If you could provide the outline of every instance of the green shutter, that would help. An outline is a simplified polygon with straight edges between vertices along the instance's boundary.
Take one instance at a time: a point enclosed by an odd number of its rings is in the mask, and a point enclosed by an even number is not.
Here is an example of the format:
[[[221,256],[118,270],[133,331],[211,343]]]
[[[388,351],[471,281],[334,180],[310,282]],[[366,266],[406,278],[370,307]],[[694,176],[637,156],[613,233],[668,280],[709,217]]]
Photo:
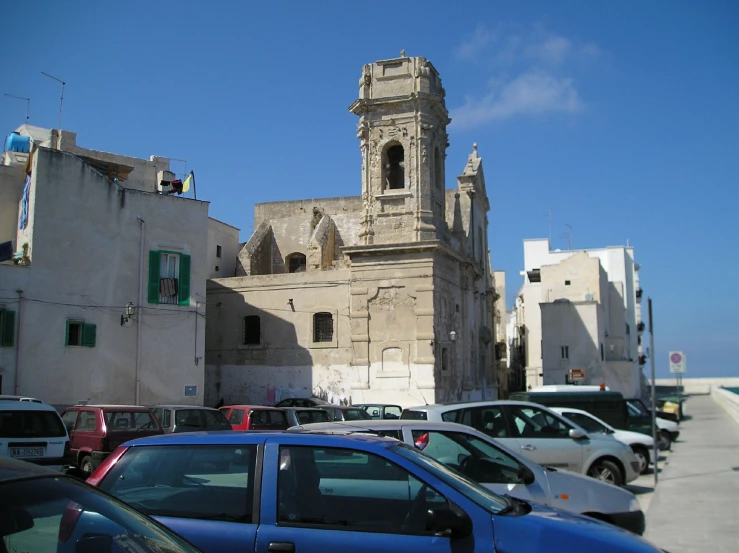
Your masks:
[[[82,330],[81,345],[85,347],[95,347],[96,343],[96,325],[92,324],[82,324]]]
[[[179,279],[178,283],[179,299],[179,305],[190,305],[190,277],[191,259],[189,255],[181,254],[179,264]]]
[[[11,347],[14,345],[15,323],[15,311],[2,310],[0,313],[2,320],[0,325],[2,329],[2,334],[0,337],[0,346],[5,347]]]
[[[148,302],[154,304],[158,304],[160,295],[160,252],[153,250],[149,252],[149,271],[148,294]]]
[[[69,346],[69,331],[70,321],[68,320],[66,321],[65,332],[65,346]]]

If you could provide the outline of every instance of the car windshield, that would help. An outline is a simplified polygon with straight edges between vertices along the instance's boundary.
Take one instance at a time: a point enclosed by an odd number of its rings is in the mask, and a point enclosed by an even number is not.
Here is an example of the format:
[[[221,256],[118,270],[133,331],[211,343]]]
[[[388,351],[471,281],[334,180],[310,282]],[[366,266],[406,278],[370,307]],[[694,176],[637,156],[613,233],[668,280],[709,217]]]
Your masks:
[[[635,416],[641,415],[645,416],[649,414],[644,406],[641,402],[632,401],[628,401],[627,403],[630,413]]]
[[[427,420],[427,413],[424,411],[408,410],[404,410],[402,413],[400,418],[404,420]]]
[[[0,485],[0,550],[15,552],[26,551],[30,552],[85,551],[120,553],[135,551],[150,553],[199,553],[193,546],[125,504],[71,478],[46,477],[9,482]]]
[[[403,443],[399,443],[391,448],[391,450],[428,472],[465,497],[490,513],[495,515],[510,505],[505,498],[498,495],[456,471],[438,462],[432,458]]]
[[[66,431],[61,419],[57,413],[52,411],[12,410],[14,411],[0,411],[0,438],[27,438],[42,437],[47,438],[62,437],[66,437]]]
[[[145,411],[105,411],[104,415],[106,425],[109,431],[130,431],[155,430],[159,428],[150,413]]]

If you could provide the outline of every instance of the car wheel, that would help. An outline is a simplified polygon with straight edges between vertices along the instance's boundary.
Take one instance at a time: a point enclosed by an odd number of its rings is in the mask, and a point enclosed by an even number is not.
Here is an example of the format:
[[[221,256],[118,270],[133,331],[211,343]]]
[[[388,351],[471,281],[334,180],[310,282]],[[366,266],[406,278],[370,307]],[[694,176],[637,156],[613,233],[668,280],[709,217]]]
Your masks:
[[[599,459],[592,464],[587,473],[591,477],[604,482],[619,486],[623,485],[624,481],[623,475],[617,464],[612,461],[605,459]]]
[[[660,451],[670,450],[672,442],[672,439],[669,433],[665,430],[660,430],[658,434],[658,447]]]
[[[85,456],[82,460],[80,464],[80,470],[84,473],[85,478],[90,476],[94,470],[94,467],[90,456]]]
[[[639,446],[633,446],[632,449],[639,462],[639,474],[645,474],[649,467],[649,455],[648,451],[644,448]]]

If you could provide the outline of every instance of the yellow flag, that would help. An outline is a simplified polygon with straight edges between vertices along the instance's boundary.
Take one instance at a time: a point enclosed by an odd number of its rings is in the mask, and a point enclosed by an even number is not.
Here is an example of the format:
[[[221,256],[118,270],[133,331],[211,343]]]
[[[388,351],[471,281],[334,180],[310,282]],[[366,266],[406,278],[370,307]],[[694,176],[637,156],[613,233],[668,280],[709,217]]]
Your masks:
[[[191,172],[190,174],[183,183],[183,187],[182,192],[184,193],[189,191],[191,183],[193,177],[193,173]]]

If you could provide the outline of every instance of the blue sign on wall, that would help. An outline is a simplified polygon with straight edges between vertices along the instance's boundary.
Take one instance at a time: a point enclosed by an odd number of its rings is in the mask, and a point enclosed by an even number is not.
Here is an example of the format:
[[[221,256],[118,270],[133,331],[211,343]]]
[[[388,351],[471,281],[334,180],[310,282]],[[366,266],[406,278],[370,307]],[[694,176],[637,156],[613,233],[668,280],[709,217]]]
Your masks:
[[[185,386],[184,389],[184,393],[185,397],[196,397],[197,395],[197,386]]]

